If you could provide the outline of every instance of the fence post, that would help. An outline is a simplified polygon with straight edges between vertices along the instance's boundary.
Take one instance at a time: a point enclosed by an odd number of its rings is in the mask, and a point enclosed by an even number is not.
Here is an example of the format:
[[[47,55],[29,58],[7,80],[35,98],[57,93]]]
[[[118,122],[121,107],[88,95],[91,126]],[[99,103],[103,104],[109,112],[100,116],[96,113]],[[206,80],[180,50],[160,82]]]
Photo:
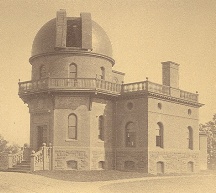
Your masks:
[[[42,152],[43,161],[42,159],[43,162],[43,170],[46,170],[47,158],[47,150],[46,143],[43,143]]]
[[[30,160],[31,158],[30,163],[30,168],[31,172],[35,171],[35,151],[32,151],[30,158],[31,156]]]
[[[49,143],[49,147],[48,151],[50,152],[48,152],[49,158],[49,170],[52,170],[52,145],[53,144]]]

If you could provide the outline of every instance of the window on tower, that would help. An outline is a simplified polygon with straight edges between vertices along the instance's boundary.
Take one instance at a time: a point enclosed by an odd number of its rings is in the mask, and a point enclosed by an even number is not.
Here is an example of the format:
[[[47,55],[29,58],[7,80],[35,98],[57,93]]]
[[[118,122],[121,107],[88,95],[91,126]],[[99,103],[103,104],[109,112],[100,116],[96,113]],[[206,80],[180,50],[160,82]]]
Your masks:
[[[164,146],[163,142],[164,138],[163,140],[163,135],[164,131],[163,124],[160,122],[157,123],[156,134],[156,146],[159,147],[163,148],[163,144]]]
[[[136,131],[135,126],[133,122],[129,122],[126,124],[125,133],[125,137],[126,147],[135,147],[136,145]]]
[[[73,63],[69,65],[69,78],[75,78],[73,79],[77,78],[77,65],[74,63]]]
[[[45,65],[42,65],[40,68],[40,77],[41,79],[46,77],[46,69]]]
[[[81,48],[82,44],[82,40],[81,27],[81,22],[80,18],[76,18],[78,19],[68,20],[67,23],[67,30],[66,43],[66,47],[77,47]]]
[[[98,121],[99,127],[98,125],[99,129],[99,133],[98,138],[103,141],[104,141],[104,118],[101,114],[101,117],[100,115]]]
[[[68,117],[68,139],[75,139],[76,141],[77,137],[77,116],[74,114],[70,114]]]
[[[192,150],[193,148],[193,131],[192,127],[189,126],[188,129],[188,148]]]
[[[105,80],[105,69],[106,68],[102,67],[99,69],[101,70],[100,75],[100,79]]]

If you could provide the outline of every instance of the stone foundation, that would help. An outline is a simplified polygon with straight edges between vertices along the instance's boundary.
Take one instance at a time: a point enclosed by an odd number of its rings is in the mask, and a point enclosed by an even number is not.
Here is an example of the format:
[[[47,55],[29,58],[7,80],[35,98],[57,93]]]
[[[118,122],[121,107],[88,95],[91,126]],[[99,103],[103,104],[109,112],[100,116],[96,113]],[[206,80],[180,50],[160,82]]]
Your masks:
[[[195,172],[199,172],[199,152],[197,151],[188,151],[180,152],[174,151],[176,152],[166,151],[150,151],[149,154],[149,160],[148,173],[154,174],[163,173],[184,173]],[[160,168],[160,164],[161,164],[163,168]]]
[[[91,150],[91,152],[89,148],[82,148],[62,147],[54,147],[53,152],[53,169],[56,170],[97,170],[106,169],[110,170],[114,169],[114,155],[112,151],[110,150],[105,151],[104,149],[98,149],[98,147],[96,151],[95,149]]]
[[[114,169],[114,153],[112,151],[96,150],[92,150],[91,153],[91,170],[98,170],[103,169],[110,170]],[[102,169],[99,165],[99,162],[104,162],[104,166]]]
[[[70,169],[79,170],[89,170],[89,150],[87,149],[76,148],[60,147],[54,147],[53,152],[53,169],[56,170],[72,170]]]
[[[128,171],[132,170],[139,171],[147,172],[148,170],[148,160],[147,155],[145,151],[130,151],[126,150],[124,151],[117,151],[116,165],[116,169],[119,170],[123,170]]]

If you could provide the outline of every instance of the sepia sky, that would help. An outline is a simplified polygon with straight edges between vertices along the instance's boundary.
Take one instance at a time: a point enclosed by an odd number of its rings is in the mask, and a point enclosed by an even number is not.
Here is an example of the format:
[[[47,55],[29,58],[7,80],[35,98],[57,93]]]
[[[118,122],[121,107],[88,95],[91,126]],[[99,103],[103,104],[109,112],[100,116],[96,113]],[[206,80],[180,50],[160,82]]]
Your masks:
[[[90,12],[92,15],[92,19],[102,26],[107,33],[112,43],[113,49],[113,57],[116,62],[114,69],[126,73],[125,82],[143,81],[148,76],[150,81],[162,84],[162,69],[161,62],[166,61],[172,61],[180,64],[180,89],[195,93],[199,92],[199,101],[206,105],[200,109],[200,123],[204,123],[212,119],[213,114],[216,113],[216,22],[216,0],[0,0],[0,5],[1,9],[0,14],[0,92],[0,115],[1,119],[0,124],[0,133],[8,140],[15,143],[22,144],[29,141],[29,116],[27,107],[18,96],[18,80],[26,81],[31,79],[31,66],[28,61],[31,54],[31,48],[33,40],[38,30],[48,21],[56,16],[56,11],[60,9],[66,9],[68,16],[79,16],[81,12]]]

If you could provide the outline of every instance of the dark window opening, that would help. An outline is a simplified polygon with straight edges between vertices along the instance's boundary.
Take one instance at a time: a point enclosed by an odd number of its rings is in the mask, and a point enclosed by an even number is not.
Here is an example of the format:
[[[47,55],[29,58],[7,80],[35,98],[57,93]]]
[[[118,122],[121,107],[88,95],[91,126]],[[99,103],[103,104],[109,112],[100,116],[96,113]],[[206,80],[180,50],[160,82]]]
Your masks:
[[[72,20],[68,20],[67,23],[67,32],[66,43],[66,47],[80,47],[81,49],[82,42],[81,25],[81,20],[79,19],[76,19]]]
[[[188,130],[188,148],[192,150],[193,148],[193,130],[189,125]]]
[[[163,132],[164,128],[163,130],[163,124],[159,122],[158,124],[157,122],[156,136],[156,146],[163,148],[163,144],[164,146],[163,141],[163,134],[164,130]]]
[[[77,65],[73,63],[71,65],[70,63],[69,70],[69,78],[75,78],[73,79],[77,78]]]
[[[77,139],[77,118],[75,114],[70,114],[68,117],[68,138],[71,139]]]
[[[133,122],[129,122],[128,124],[127,122],[126,129],[126,133],[125,131],[126,137],[125,135],[126,139],[126,147],[136,147],[136,133],[135,126]]]
[[[99,126],[98,125],[99,128],[99,133],[98,138],[103,141],[104,141],[104,118],[101,114],[101,116],[99,116],[99,121],[98,119],[99,124],[98,122]]]
[[[100,74],[99,78],[100,76],[100,79],[105,80],[105,69],[106,68],[102,67],[99,69],[101,70]]]
[[[73,160],[69,160],[68,162],[67,160],[67,167],[68,169],[72,169],[77,170],[78,168],[78,166],[77,161]]]
[[[105,162],[104,161],[100,161],[99,163],[98,161],[98,168],[101,169],[105,169]]]
[[[43,142],[44,143],[48,144],[48,135],[47,126],[45,125],[41,126],[37,126],[37,133],[38,131],[37,140],[37,148],[39,149],[43,146]]]
[[[40,68],[40,77],[41,79],[46,77],[46,69],[45,65],[42,65]]]

